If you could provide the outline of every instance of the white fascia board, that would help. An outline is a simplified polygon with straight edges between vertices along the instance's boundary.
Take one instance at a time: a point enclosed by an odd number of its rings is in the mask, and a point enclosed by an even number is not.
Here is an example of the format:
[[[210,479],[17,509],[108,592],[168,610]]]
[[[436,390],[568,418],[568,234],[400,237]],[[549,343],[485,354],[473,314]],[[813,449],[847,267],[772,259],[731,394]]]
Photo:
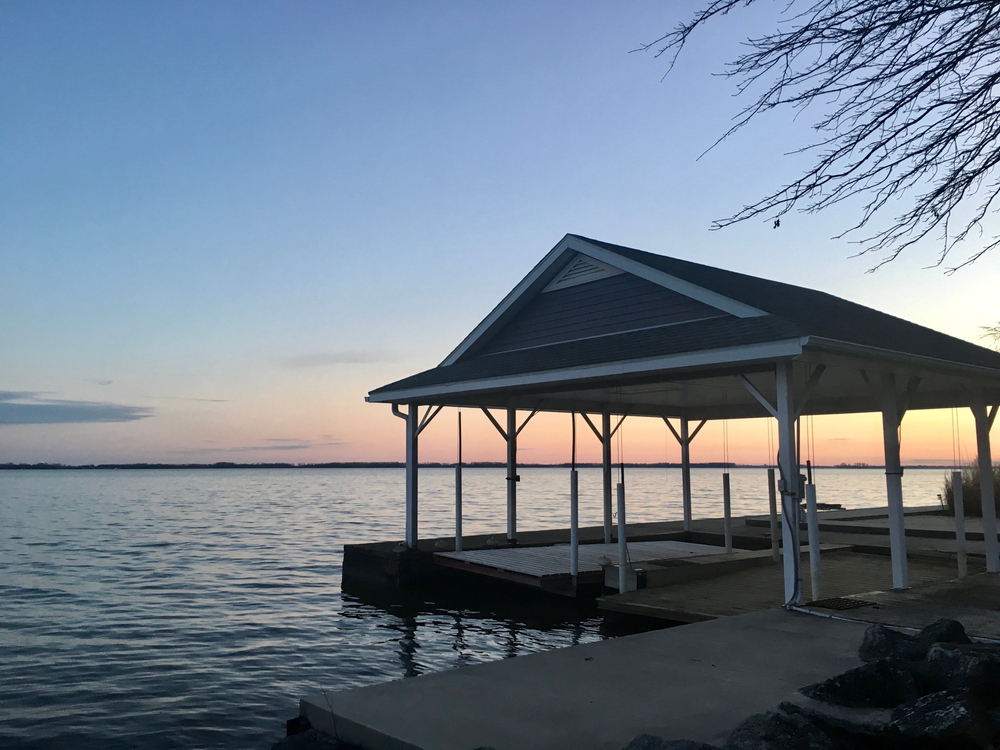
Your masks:
[[[769,314],[761,310],[653,268],[592,244],[580,238],[575,238],[571,248],[602,262],[637,276],[740,318],[758,317]]]
[[[802,339],[791,339],[746,346],[714,349],[654,358],[617,362],[560,370],[556,370],[414,388],[369,396],[372,403],[387,403],[413,400],[428,397],[439,397],[457,393],[469,393],[537,385],[547,385],[563,381],[588,380],[598,378],[705,367],[756,363],[762,361],[785,359],[802,355]]]
[[[816,336],[810,336],[803,339],[803,344],[811,349],[833,352],[870,360],[888,360],[907,364],[912,366],[955,377],[971,377],[975,379],[985,379],[994,383],[1000,381],[1000,370],[991,368],[968,364],[932,357],[878,348]]]
[[[566,235],[493,310],[448,356],[439,366],[447,366],[453,364],[513,305],[542,274],[546,272],[568,247],[570,236]]]

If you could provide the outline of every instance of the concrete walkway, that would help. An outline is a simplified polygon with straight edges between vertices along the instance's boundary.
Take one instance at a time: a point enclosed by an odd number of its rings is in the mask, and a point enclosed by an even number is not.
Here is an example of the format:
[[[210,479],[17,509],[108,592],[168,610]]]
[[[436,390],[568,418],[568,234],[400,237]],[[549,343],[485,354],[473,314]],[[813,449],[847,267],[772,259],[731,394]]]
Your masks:
[[[319,729],[346,741],[379,750],[472,750],[483,745],[505,750],[619,750],[640,733],[718,743],[746,716],[773,708],[800,687],[858,665],[857,651],[866,625],[778,610],[771,610],[636,635],[346,691],[315,694],[302,700],[300,710]]]

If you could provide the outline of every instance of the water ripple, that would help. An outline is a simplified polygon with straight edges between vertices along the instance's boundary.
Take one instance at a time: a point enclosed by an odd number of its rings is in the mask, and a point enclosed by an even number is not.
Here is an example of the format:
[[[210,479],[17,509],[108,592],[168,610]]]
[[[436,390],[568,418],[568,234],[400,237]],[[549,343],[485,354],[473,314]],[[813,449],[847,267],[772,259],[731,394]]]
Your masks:
[[[462,598],[385,597],[363,601],[340,591],[342,544],[403,538],[403,472],[398,470],[231,471],[0,471],[0,746],[24,750],[60,748],[265,748],[282,734],[284,720],[297,712],[298,697],[321,688],[342,689],[600,639],[613,634],[599,617],[573,611],[548,613],[527,603],[516,612],[496,610],[489,598],[467,590]],[[521,529],[566,526],[566,470],[523,469]],[[464,527],[468,533],[503,533],[504,473],[501,469],[466,471]],[[630,521],[678,519],[679,477],[663,470],[634,470],[630,476]],[[451,534],[452,470],[422,472],[422,534]],[[885,482],[880,473],[854,471],[822,490],[823,498],[853,505],[881,505]],[[767,507],[763,470],[733,472],[733,513],[761,512]],[[600,524],[602,511],[600,470],[581,472],[581,524]],[[695,515],[720,515],[719,472],[695,472]],[[934,502],[942,472],[907,471],[907,498],[918,503]]]

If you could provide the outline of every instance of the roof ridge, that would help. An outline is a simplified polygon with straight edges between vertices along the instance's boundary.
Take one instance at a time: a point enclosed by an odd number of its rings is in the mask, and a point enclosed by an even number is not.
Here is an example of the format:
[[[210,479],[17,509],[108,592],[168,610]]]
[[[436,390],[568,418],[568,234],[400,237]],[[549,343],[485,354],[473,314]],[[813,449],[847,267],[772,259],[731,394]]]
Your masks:
[[[994,351],[978,344],[864,304],[825,291],[744,273],[693,261],[655,253],[591,238],[576,234],[569,235],[591,243],[613,252],[622,251],[682,265],[712,274],[719,274],[727,276],[734,280],[746,280],[810,295],[819,295],[839,304],[845,304],[941,336],[987,351]],[[789,322],[797,322],[780,313],[765,309],[768,314],[774,315]],[[748,304],[752,304],[761,307],[760,301],[738,300]],[[732,291],[711,290],[732,297]],[[692,283],[710,288],[701,282],[684,279]],[[658,268],[664,273],[673,273],[668,269]],[[649,266],[640,258],[632,258]]]

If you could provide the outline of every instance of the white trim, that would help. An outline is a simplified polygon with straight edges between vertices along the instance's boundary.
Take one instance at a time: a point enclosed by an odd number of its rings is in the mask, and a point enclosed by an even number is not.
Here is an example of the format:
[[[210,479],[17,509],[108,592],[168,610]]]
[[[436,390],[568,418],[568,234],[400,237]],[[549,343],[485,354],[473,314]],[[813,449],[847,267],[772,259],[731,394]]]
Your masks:
[[[578,236],[567,234],[532,270],[448,356],[439,366],[452,365],[475,344],[527,291],[559,258],[565,251],[572,250],[611,267],[634,275],[728,313],[743,318],[763,316],[766,312],[701,287],[599,247]]]
[[[574,246],[578,251],[604,263],[640,277],[664,287],[740,318],[760,317],[769,313],[709,290],[613,252],[597,246],[579,237],[573,237],[582,247]]]
[[[437,397],[455,393],[463,393],[535,385],[543,385],[561,381],[583,380],[620,375],[627,375],[727,364],[739,364],[800,356],[803,350],[798,338],[753,345],[701,351],[654,358],[626,361],[559,370],[555,370],[421,387],[370,396],[373,403],[384,403],[429,397]]]
[[[857,344],[819,336],[807,336],[802,339],[803,346],[833,353],[838,353],[848,356],[859,356],[871,360],[876,359],[901,361],[911,363],[950,377],[962,377],[956,370],[965,371],[970,377],[986,377],[995,382],[1000,381],[1000,370],[983,366],[964,363],[956,361]]]
[[[568,248],[568,242],[571,235],[566,235],[491,312],[448,356],[439,366],[447,366],[453,364],[513,305],[542,274],[550,268],[553,264]]]
[[[582,253],[577,253],[560,273],[547,285],[539,293],[544,293],[576,286],[623,274],[625,271],[592,258]],[[579,266],[586,267],[581,270]]]
[[[648,326],[581,337],[521,347],[514,349],[506,349],[490,352],[481,356],[487,357],[498,356],[518,352],[595,339],[634,333],[638,332],[683,325],[690,323],[721,319],[727,317],[721,311],[717,314],[710,316]]]

